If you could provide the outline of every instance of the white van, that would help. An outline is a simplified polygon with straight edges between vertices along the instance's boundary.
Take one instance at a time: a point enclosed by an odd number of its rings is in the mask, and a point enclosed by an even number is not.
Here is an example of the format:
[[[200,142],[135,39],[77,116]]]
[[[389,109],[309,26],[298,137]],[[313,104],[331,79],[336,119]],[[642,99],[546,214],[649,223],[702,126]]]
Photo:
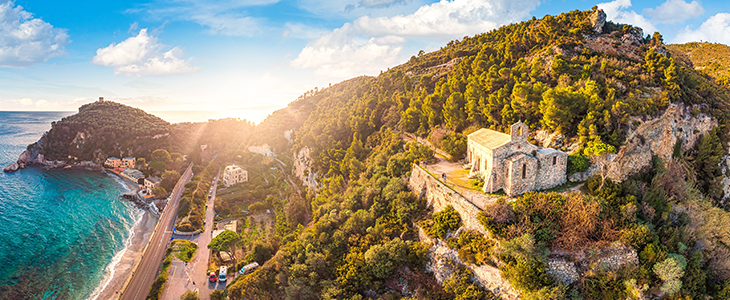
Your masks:
[[[219,275],[218,278],[219,282],[226,282],[227,278],[227,266],[221,266],[219,271]]]

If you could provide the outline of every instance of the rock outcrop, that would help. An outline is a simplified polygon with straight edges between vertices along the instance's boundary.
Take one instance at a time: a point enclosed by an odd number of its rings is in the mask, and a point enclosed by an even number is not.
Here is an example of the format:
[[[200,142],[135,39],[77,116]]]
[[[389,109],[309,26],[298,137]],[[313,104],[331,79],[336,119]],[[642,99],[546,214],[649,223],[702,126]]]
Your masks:
[[[39,145],[42,141],[42,139],[37,142],[31,145],[19,155],[19,157],[16,162],[11,164],[4,168],[4,172],[13,172],[27,167],[31,165],[39,165],[43,166],[47,164],[46,163],[44,155],[39,153],[41,149]]]
[[[589,17],[592,26],[594,31],[599,34],[603,32],[603,28],[606,22],[607,17],[605,13],[602,9],[599,9],[595,11]]]
[[[689,107],[681,103],[671,105],[661,117],[646,122],[630,133],[626,140],[627,144],[620,149],[617,155],[607,167],[606,175],[616,182],[620,182],[631,176],[651,167],[653,155],[665,160],[670,159],[677,141],[681,140],[683,151],[693,148],[701,136],[717,125],[717,121],[709,116],[699,112],[699,107],[695,106]]]

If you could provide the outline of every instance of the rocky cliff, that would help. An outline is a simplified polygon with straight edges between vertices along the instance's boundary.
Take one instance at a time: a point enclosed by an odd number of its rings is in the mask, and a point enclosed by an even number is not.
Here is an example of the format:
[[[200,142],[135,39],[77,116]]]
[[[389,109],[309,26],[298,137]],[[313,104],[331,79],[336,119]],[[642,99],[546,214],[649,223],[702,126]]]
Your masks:
[[[626,145],[622,147],[607,167],[607,176],[615,181],[620,182],[631,176],[651,167],[653,155],[665,160],[670,159],[677,141],[681,141],[682,150],[686,151],[694,147],[702,135],[706,133],[718,124],[716,120],[701,112],[699,106],[687,106],[681,103],[671,105],[660,117],[643,123],[634,131],[628,135]]]

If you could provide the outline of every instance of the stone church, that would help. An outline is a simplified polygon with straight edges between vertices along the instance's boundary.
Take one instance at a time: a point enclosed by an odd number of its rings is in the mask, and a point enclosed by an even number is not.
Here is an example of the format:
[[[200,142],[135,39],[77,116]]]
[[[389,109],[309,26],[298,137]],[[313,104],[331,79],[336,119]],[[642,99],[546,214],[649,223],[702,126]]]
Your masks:
[[[484,180],[483,192],[488,193],[494,193],[501,189],[510,196],[517,196],[529,191],[547,189],[561,184],[566,183],[567,153],[555,149],[538,147],[527,141],[528,126],[521,122],[517,122],[510,127],[510,135],[489,129],[481,129],[468,135],[467,154],[467,160],[471,163],[469,178],[478,177]]]

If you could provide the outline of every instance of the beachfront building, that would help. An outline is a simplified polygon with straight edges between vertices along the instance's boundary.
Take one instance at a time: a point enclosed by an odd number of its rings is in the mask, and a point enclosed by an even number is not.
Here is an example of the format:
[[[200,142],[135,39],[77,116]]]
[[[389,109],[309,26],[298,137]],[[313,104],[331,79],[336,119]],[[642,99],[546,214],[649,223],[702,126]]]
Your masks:
[[[247,170],[242,169],[240,166],[234,165],[230,165],[225,168],[223,176],[223,180],[226,187],[228,187],[234,184],[242,182],[248,182],[248,175]]]
[[[135,168],[136,157],[126,157],[122,159],[121,160],[121,167],[128,168]]]
[[[108,158],[107,158],[104,164],[107,168],[119,168],[121,165],[121,160],[118,158],[114,157],[110,157]]]
[[[154,193],[154,189],[159,186],[161,182],[161,178],[155,176],[155,177],[144,178],[144,182],[145,190],[146,188],[148,194],[150,194]]]
[[[141,171],[134,169],[128,168],[126,169],[120,173],[120,175],[130,180],[139,184],[143,184],[142,180],[146,177],[145,176]]]
[[[501,189],[510,196],[520,195],[528,191],[548,189],[566,182],[567,154],[556,149],[539,147],[532,144],[527,140],[529,128],[521,121],[510,126],[510,134],[503,133],[488,129],[481,129],[468,135],[467,146],[467,159],[470,164],[470,177],[478,177],[484,181],[483,191],[487,193],[493,193]]]

